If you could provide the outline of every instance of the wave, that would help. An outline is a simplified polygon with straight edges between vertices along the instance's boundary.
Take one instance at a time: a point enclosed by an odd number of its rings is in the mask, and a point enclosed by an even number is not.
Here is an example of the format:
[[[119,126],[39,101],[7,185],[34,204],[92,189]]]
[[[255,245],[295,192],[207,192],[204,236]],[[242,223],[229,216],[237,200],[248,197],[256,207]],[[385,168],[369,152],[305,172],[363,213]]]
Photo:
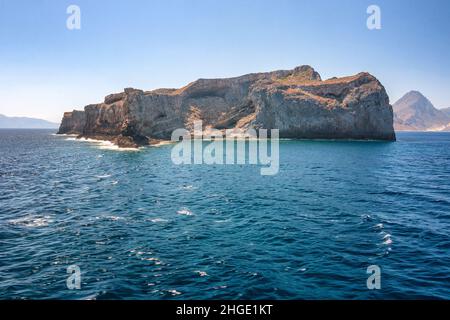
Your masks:
[[[107,174],[103,175],[97,175],[94,177],[101,179],[103,179],[111,177],[111,175],[110,174]]]
[[[379,223],[374,226],[372,227],[375,229],[383,229],[384,227],[385,226],[381,223]]]
[[[50,216],[38,216],[30,215],[25,217],[14,219],[7,221],[11,224],[26,227],[32,228],[35,227],[42,227],[47,226],[54,221],[53,220]]]
[[[173,296],[181,295],[182,293],[176,290],[172,289],[173,290],[167,290],[165,291],[169,293]]]
[[[197,187],[195,187],[192,185],[184,185],[180,187],[180,189],[185,190],[190,190],[197,189]]]
[[[77,134],[63,134],[53,133],[50,135],[55,136],[70,137],[76,137],[79,135]]]
[[[125,218],[120,216],[110,215],[104,215],[100,216],[96,216],[95,219],[99,220],[100,219],[114,221],[125,220]]]
[[[191,216],[194,215],[191,211],[186,208],[183,208],[177,211],[177,213],[181,215]]]
[[[81,138],[73,137],[74,136],[66,138],[67,141],[75,141],[86,142],[90,143],[99,149],[104,150],[120,151],[123,152],[123,151],[127,152],[134,151],[132,152],[140,151],[144,148],[143,147],[137,148],[122,148],[118,146],[110,141],[104,140],[100,140],[89,138]]]
[[[156,223],[168,222],[169,220],[161,218],[153,218],[155,219],[150,219],[151,222]]]
[[[231,221],[230,217],[229,219],[221,220],[216,220],[213,222],[218,223],[227,223]]]
[[[152,147],[159,147],[172,144],[176,143],[178,142],[168,141],[162,141],[160,142],[149,146]]]

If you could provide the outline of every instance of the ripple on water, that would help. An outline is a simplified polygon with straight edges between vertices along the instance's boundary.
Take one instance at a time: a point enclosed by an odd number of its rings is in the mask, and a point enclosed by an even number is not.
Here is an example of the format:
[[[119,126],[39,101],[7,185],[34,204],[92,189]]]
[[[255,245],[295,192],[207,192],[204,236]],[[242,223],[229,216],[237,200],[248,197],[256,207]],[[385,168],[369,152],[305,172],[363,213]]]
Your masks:
[[[336,298],[385,299],[424,297],[448,299],[450,295],[448,285],[450,240],[449,183],[450,134],[408,135],[399,134],[399,143],[280,141],[280,170],[278,176],[262,177],[258,168],[250,166],[175,166],[170,160],[170,148],[147,148],[139,152],[102,151],[96,143],[66,141],[45,131],[0,131],[0,264],[8,279],[0,282],[0,299],[79,299],[86,298],[109,299],[239,299],[332,299]],[[378,265],[390,276],[383,278],[383,289],[375,293],[366,289],[367,265]],[[67,265],[78,264],[84,274],[82,290],[63,290]]]
[[[97,216],[96,219],[98,220],[100,219],[114,221],[118,221],[125,220],[125,218],[120,216],[112,215],[100,215],[102,216]]]

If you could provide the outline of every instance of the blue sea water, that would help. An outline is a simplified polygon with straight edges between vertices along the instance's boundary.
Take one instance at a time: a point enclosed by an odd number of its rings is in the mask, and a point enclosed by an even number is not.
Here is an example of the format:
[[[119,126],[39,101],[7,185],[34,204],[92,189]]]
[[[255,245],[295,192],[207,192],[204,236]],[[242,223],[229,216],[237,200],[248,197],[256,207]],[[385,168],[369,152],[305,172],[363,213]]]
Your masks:
[[[223,166],[176,166],[170,161],[171,146],[152,147],[136,152],[102,149],[98,144],[78,141],[43,130],[0,130],[0,299],[335,299],[412,299],[417,298],[450,299],[450,133],[398,133],[398,142],[280,141],[280,174],[273,176],[260,176],[260,167],[247,165]],[[66,285],[67,269],[71,265],[79,265],[81,272],[81,290],[69,290]],[[381,290],[368,290],[366,284],[370,264],[381,267]]]

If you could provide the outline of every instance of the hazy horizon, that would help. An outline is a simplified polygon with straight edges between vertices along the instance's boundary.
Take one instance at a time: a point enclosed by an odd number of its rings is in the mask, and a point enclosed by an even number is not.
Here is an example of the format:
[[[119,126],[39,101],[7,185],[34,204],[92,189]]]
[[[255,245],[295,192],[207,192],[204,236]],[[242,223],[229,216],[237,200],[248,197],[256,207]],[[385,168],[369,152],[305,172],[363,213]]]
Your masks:
[[[409,1],[365,1],[351,0],[339,3],[295,1],[261,1],[256,4],[251,1],[229,1],[225,3],[213,3],[205,1],[118,1],[111,3],[104,1],[10,1],[0,0],[0,69],[0,92],[2,96],[1,115],[37,118],[59,123],[64,112],[74,109],[82,110],[85,105],[103,101],[104,96],[131,87],[148,90],[164,87],[180,87],[199,78],[223,78],[251,73],[293,68],[300,65],[310,65],[320,73],[323,79],[345,76],[367,71],[377,77],[386,88],[392,104],[410,90],[419,90],[438,108],[450,107],[450,63],[444,54],[450,50],[450,23],[446,16],[450,8],[449,1],[439,0],[411,5]],[[370,30],[366,27],[367,7],[376,3],[381,9],[382,30]],[[81,30],[66,29],[67,6],[77,4],[81,10]]]

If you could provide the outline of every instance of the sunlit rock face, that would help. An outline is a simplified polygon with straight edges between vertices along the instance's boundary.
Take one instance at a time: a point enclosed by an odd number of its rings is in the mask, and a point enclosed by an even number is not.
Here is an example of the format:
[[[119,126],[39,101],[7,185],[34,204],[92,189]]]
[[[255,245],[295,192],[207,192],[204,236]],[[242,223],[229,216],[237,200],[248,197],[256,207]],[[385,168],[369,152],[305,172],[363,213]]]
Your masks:
[[[83,132],[85,125],[86,122],[85,117],[85,112],[83,111],[77,111],[75,110],[71,112],[65,112],[61,123],[59,129],[58,134],[79,134]]]
[[[202,120],[204,128],[214,128],[220,130],[235,128],[250,129],[280,129],[280,138],[363,139],[396,140],[393,125],[393,112],[385,89],[377,79],[368,73],[362,73],[348,77],[331,79],[323,81],[318,73],[310,66],[303,66],[290,70],[284,70],[265,73],[250,74],[239,77],[223,79],[200,79],[180,89],[160,89],[146,92],[128,87],[124,92],[106,96],[104,103],[89,105],[84,108],[84,116],[74,117],[75,112],[64,114],[59,133],[77,133],[86,137],[110,140],[121,146],[130,147],[144,145],[158,139],[169,139],[174,129],[183,128],[193,130],[193,121]]]

